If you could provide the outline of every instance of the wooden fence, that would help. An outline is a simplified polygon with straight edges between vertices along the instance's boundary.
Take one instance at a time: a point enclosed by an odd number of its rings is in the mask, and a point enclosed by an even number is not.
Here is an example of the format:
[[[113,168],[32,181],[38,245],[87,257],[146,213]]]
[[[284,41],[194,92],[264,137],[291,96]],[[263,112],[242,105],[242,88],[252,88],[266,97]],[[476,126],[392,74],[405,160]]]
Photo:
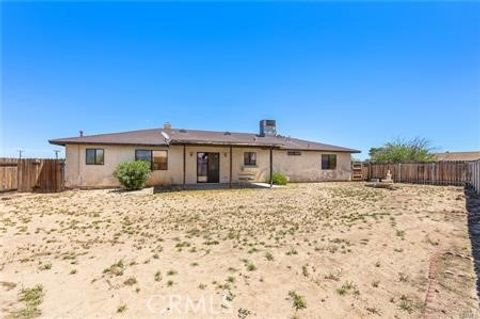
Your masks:
[[[480,160],[476,160],[478,161],[473,162],[472,167],[472,177],[470,183],[479,194],[480,194]]]
[[[63,190],[64,172],[63,165],[63,160],[47,159],[18,159],[0,158],[0,192],[10,191],[31,192],[58,192]]]
[[[427,163],[398,163],[392,164],[368,163],[363,166],[363,176],[365,180],[378,179],[384,179],[386,176],[389,169],[395,182],[446,185],[460,185],[471,184],[478,191],[480,191],[480,160],[475,161],[443,161]]]

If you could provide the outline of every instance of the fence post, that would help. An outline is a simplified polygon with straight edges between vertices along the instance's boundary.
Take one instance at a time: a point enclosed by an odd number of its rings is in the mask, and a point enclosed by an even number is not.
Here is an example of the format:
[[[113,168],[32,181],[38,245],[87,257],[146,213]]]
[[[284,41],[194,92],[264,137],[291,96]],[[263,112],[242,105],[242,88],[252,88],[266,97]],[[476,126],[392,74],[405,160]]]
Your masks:
[[[436,166],[435,162],[433,162],[431,176],[431,184],[435,184],[435,170],[436,172],[435,167],[436,167],[435,164]]]
[[[398,162],[398,176],[399,182],[402,182],[402,178],[401,167],[402,167],[400,162],[399,164]]]

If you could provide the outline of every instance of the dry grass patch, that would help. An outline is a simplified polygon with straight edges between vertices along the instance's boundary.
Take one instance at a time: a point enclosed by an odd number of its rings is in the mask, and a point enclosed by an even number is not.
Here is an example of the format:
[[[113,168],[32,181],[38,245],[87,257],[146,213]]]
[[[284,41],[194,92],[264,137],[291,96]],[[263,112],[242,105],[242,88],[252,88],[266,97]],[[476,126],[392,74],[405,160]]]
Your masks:
[[[17,194],[0,203],[0,232],[2,236],[0,270],[11,283],[0,286],[5,297],[0,306],[8,312],[33,316],[41,314],[47,317],[63,317],[69,305],[78,305],[74,312],[84,317],[141,317],[152,316],[146,304],[152,295],[168,296],[172,294],[197,300],[203,296],[212,300],[212,310],[238,318],[262,317],[341,318],[351,317],[422,318],[424,311],[422,303],[429,285],[428,272],[431,256],[441,251],[438,269],[438,297],[432,300],[433,318],[458,317],[478,311],[464,199],[461,188],[414,185],[400,185],[396,191],[368,188],[361,183],[322,183],[318,184],[292,184],[280,189],[248,189],[195,191],[152,194],[148,189],[134,192],[117,192],[110,190],[72,191],[56,194]],[[41,283],[41,290],[34,285],[22,292],[22,283]],[[199,314],[186,313],[183,318],[196,318]]]

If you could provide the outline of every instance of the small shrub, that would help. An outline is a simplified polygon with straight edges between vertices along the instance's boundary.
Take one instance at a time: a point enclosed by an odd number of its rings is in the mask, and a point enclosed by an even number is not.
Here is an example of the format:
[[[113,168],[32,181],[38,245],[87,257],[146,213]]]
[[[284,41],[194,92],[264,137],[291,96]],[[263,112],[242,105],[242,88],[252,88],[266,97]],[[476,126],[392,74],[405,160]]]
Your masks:
[[[309,277],[308,265],[303,265],[302,268],[302,272],[305,277]]]
[[[293,255],[297,255],[298,253],[296,249],[292,247],[291,249],[290,247],[290,250],[286,252],[286,255],[289,256]]]
[[[31,288],[22,288],[20,295],[20,301],[25,302],[25,308],[20,311],[18,315],[25,318],[31,318],[37,316],[41,314],[39,307],[43,300],[44,294],[42,285],[37,285]]]
[[[342,285],[342,287],[337,289],[336,291],[339,295],[343,296],[349,294],[347,293],[351,293],[355,296],[359,296],[360,294],[360,292],[357,287],[353,282],[347,281]]]
[[[126,311],[127,309],[127,305],[125,304],[120,305],[117,309],[117,313],[122,313]]]
[[[103,273],[105,274],[109,274],[113,276],[122,276],[124,271],[125,267],[122,260],[119,261],[113,264],[108,268],[104,269]]]
[[[41,270],[42,271],[51,269],[52,265],[51,263],[45,263],[47,264],[43,264],[39,266],[39,270]]]
[[[271,252],[266,252],[265,254],[265,258],[269,261],[273,261],[274,259],[274,258]]]
[[[135,277],[131,277],[129,278],[125,281],[124,282],[125,285],[130,286],[131,286],[137,283],[137,281]]]
[[[408,275],[401,272],[399,272],[399,281],[404,282],[408,282]]]
[[[239,308],[238,311],[238,318],[243,319],[247,318],[251,313],[252,312],[247,309],[243,308]]]
[[[150,174],[150,163],[143,161],[128,161],[119,164],[115,170],[113,174],[124,187],[128,190],[137,190],[143,188]]]
[[[305,309],[307,306],[304,296],[302,296],[298,294],[294,291],[289,291],[288,295],[292,298],[293,304],[294,309],[297,311],[303,309]]]
[[[227,295],[225,297],[226,300],[232,302],[235,297],[235,295],[229,290],[228,289]]]
[[[347,290],[343,285],[342,287],[337,289],[336,291],[339,295],[343,296],[347,294]]]
[[[272,174],[272,180],[273,184],[278,185],[285,185],[287,184],[287,180],[286,176],[280,173],[276,172]]]
[[[250,262],[246,264],[247,270],[250,271],[255,271],[257,269],[254,263]]]
[[[373,307],[366,307],[366,310],[371,313],[374,314],[380,315],[381,314],[379,310],[377,308]]]
[[[405,231],[403,230],[398,230],[397,228],[396,233],[396,235],[402,239],[403,241],[405,237]]]
[[[328,280],[339,281],[340,279],[340,272],[334,273],[331,272],[329,273],[328,274],[323,277]]]
[[[410,315],[414,310],[414,305],[413,301],[406,296],[404,295],[403,294],[400,298],[400,302],[399,306],[401,310],[408,312]]]

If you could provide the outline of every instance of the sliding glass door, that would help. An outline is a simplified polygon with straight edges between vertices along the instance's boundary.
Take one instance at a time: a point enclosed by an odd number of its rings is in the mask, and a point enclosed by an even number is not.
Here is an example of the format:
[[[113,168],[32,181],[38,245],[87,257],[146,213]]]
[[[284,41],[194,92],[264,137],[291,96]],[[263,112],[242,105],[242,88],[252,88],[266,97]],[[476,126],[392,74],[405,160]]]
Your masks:
[[[219,153],[205,152],[198,152],[197,155],[197,183],[219,183],[219,157],[220,159]]]

